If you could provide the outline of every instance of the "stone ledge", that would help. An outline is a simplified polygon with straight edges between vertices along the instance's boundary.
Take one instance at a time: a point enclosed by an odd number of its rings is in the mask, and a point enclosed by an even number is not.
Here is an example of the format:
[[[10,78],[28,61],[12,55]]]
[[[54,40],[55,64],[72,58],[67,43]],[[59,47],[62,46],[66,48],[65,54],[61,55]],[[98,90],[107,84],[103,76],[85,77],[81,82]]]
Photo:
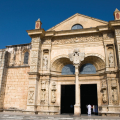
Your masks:
[[[6,68],[19,68],[30,67],[29,65],[26,65],[22,66],[9,66]]]

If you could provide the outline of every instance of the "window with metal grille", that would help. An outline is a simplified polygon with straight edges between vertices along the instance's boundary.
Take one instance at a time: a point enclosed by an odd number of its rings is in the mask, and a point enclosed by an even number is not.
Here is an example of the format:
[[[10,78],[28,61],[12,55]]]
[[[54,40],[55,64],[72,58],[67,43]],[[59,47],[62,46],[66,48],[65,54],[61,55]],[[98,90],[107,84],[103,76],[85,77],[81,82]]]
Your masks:
[[[29,53],[27,52],[25,52],[24,57],[24,64],[28,64]]]
[[[83,29],[83,26],[79,24],[74,24],[76,25],[73,25],[71,29],[73,30],[78,29]]]

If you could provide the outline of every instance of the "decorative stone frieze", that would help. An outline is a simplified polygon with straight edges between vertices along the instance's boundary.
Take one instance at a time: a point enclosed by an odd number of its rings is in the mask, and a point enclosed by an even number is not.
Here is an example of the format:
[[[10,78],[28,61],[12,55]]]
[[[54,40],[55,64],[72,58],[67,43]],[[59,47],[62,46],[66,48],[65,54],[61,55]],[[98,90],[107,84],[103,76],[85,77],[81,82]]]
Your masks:
[[[48,45],[52,44],[51,43],[51,40],[45,40],[44,39],[43,44]]]
[[[107,101],[107,85],[106,80],[102,80],[101,83],[101,87],[102,95],[102,99],[103,103],[106,103]]]
[[[95,41],[93,42],[97,41],[101,41],[103,39],[101,35],[97,34],[93,35],[94,34],[89,35],[85,35],[87,36],[82,35],[78,37],[63,37],[65,38],[61,37],[54,39],[52,43],[53,45],[58,44],[69,44],[74,43],[87,42],[91,42]]]
[[[56,83],[54,82],[52,83],[51,94],[51,103],[55,103],[56,101]]]

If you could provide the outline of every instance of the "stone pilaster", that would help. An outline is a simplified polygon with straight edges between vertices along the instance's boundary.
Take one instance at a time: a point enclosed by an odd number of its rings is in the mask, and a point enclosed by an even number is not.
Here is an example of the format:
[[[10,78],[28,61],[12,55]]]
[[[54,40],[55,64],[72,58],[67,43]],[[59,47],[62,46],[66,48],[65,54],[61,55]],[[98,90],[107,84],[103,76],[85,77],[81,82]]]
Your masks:
[[[0,111],[3,107],[3,94],[5,93],[2,93],[2,88],[1,90],[2,86],[2,83],[4,75],[5,65],[5,55],[6,51],[3,49],[1,50],[0,51]]]
[[[39,67],[40,61],[39,57],[40,59],[40,53],[41,41],[40,37],[33,37],[32,40],[32,48],[31,52],[30,65],[29,80],[29,85],[28,94],[27,107],[27,111],[31,111],[35,112],[36,110],[37,101],[38,89],[38,85],[39,75],[38,71],[39,73]]]
[[[115,35],[117,47],[117,51],[118,55],[117,54],[118,58],[118,65],[120,70],[120,27],[119,29],[115,29]]]

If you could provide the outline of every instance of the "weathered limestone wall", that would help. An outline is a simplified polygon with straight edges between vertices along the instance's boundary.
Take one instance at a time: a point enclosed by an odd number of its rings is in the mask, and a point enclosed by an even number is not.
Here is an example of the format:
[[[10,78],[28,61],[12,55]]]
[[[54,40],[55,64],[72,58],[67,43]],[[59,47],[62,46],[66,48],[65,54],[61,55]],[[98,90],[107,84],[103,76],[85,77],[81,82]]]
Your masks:
[[[4,103],[4,109],[10,109],[8,108],[13,107],[19,109],[23,109],[25,110],[27,105],[27,101],[28,87],[28,82],[29,84],[28,77],[28,73],[30,68],[29,67],[25,67],[23,68],[8,68],[6,78],[7,79],[6,82],[5,94]]]
[[[5,68],[5,53],[6,53],[4,49],[3,49],[1,50],[0,51],[0,110],[2,110],[3,106],[3,100],[4,94],[4,90],[2,90],[2,89],[4,85],[4,81],[3,81],[5,70],[4,66]]]

